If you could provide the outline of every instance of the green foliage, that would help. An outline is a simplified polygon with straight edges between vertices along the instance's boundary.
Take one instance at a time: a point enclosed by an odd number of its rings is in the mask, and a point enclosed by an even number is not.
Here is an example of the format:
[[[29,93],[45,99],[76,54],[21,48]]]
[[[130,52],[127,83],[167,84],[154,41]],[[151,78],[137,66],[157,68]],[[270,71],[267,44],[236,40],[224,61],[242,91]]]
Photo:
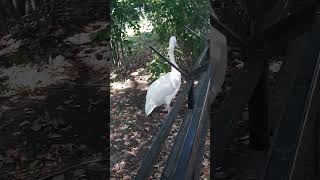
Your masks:
[[[131,27],[137,31],[139,28],[139,20],[140,20],[139,16],[140,12],[139,11],[139,7],[141,7],[141,3],[140,0],[112,0],[111,3],[111,18],[112,16],[111,25],[111,32],[112,58],[117,60],[118,61],[123,60],[124,58],[124,41],[126,38],[126,26]]]
[[[159,36],[159,40],[158,43],[163,47],[167,47],[170,36],[175,35],[177,38],[178,43],[182,50],[182,52],[177,51],[175,52],[176,60],[178,65],[186,64],[191,65],[193,60],[197,58],[201,51],[204,46],[204,42],[200,39],[186,30],[185,26],[187,26],[193,30],[198,33],[206,34],[208,27],[206,23],[201,18],[208,19],[208,1],[201,0],[195,1],[177,1],[165,0],[161,1],[149,0],[147,3],[148,15],[154,27],[153,32]],[[162,74],[169,70],[171,68],[162,68],[164,61],[162,60],[155,60],[149,65],[153,67],[148,69],[152,75],[151,79],[158,78]],[[181,59],[177,58],[181,56]]]
[[[164,0],[160,1],[148,0],[148,6],[150,6],[151,10],[149,13],[152,23],[154,27],[154,31],[158,34],[161,40],[161,43],[167,43],[170,36],[173,35],[177,36],[183,46],[189,48],[193,46],[193,43],[196,38],[185,29],[185,25],[189,27],[197,32],[204,32],[207,28],[201,18],[208,19],[208,1],[203,0],[193,1],[180,1]]]
[[[148,70],[151,74],[151,78],[150,76],[149,81],[153,82],[155,80],[167,72],[169,72],[170,68],[171,68],[169,64],[158,56],[156,55],[155,54],[153,61],[147,64],[147,72]]]
[[[126,59],[125,56],[133,56],[133,48],[137,48],[135,41],[126,35],[126,27],[133,28],[138,35],[140,35],[139,28],[140,17],[147,17],[151,22],[154,28],[152,34],[157,37],[151,42],[154,46],[163,50],[168,47],[169,38],[173,35],[177,37],[178,44],[181,48],[181,52],[176,51],[176,61],[179,66],[186,63],[191,65],[191,61],[198,57],[204,45],[203,41],[186,30],[184,26],[187,26],[198,33],[206,34],[208,27],[206,23],[201,18],[209,19],[209,15],[208,11],[209,2],[204,0],[188,1],[156,0],[112,0],[111,5],[111,14],[112,18],[111,27],[111,31],[112,57],[118,61],[122,61]],[[153,60],[147,64],[147,69],[152,75],[151,79],[157,78],[162,74],[171,70],[168,64],[155,55]],[[138,46],[138,47],[147,48],[144,46]],[[163,53],[167,54],[166,49]],[[127,58],[128,60],[133,58]]]
[[[171,70],[171,66],[164,60],[156,54],[153,56],[153,60],[151,62],[147,63],[146,69],[151,75],[149,79],[150,82],[152,82],[157,79],[162,75],[170,71]],[[176,49],[175,52],[175,57],[177,62],[179,62],[183,61],[182,56],[182,51],[178,49]],[[168,54],[167,53],[167,48],[163,48],[160,52],[164,55]]]
[[[108,40],[110,37],[110,32],[106,29],[104,29],[97,32],[98,33],[93,34],[91,38],[92,38],[94,42],[100,42]]]

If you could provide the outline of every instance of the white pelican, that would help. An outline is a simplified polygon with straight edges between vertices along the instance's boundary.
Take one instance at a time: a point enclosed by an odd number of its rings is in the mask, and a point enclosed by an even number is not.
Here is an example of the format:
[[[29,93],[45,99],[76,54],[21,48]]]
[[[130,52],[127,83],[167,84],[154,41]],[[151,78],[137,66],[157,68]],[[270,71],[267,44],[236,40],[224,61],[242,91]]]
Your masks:
[[[170,104],[172,100],[180,89],[181,81],[181,73],[178,71],[173,67],[171,67],[171,72],[169,72],[162,76],[151,84],[147,91],[145,107],[145,113],[147,117],[151,112],[152,112],[154,108],[162,105],[165,104],[165,110],[169,113],[171,109]],[[170,62],[177,66],[176,61],[175,63],[174,52],[175,46],[178,46],[177,41],[175,36],[171,36],[169,42],[169,49],[168,51]]]

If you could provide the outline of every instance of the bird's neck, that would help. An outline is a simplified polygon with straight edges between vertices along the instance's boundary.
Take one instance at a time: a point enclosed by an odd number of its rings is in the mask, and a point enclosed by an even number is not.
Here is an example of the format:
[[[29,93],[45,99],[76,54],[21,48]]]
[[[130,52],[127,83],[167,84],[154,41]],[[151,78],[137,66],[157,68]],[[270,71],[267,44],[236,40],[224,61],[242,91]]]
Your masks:
[[[169,56],[170,62],[176,66],[177,67],[178,67],[175,61],[174,52],[174,50],[173,49],[169,49],[169,54],[168,52]],[[178,71],[173,67],[171,67],[171,72],[180,72]]]

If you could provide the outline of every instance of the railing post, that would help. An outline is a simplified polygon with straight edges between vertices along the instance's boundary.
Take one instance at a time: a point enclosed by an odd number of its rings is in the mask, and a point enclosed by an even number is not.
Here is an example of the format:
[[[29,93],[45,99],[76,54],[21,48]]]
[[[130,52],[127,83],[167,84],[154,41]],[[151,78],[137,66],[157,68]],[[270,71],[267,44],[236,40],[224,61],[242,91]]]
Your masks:
[[[320,177],[320,137],[319,139],[320,135],[320,115],[319,110],[316,115],[315,124],[315,131],[314,129],[315,135],[315,162],[316,160],[315,167],[316,175],[319,179]]]
[[[267,100],[268,102],[267,95],[267,70],[268,66],[266,61],[264,61],[263,64],[263,71],[256,86],[252,95],[249,102],[249,122],[250,140],[251,146],[252,144],[254,148],[259,150],[263,150],[267,148],[269,144],[269,134],[268,105]],[[258,60],[263,61],[263,56],[259,55],[260,53],[256,52],[253,50],[255,52],[250,52],[250,57],[248,58],[258,58],[254,60]]]
[[[191,87],[188,93],[188,109],[193,109],[194,105],[194,83],[192,79],[192,82]]]

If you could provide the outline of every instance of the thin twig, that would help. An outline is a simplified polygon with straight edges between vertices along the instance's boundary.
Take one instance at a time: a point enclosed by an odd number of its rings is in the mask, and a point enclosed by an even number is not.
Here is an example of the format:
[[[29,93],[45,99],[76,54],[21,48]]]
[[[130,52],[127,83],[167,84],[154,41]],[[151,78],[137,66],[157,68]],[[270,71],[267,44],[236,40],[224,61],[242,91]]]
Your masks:
[[[53,173],[44,177],[40,178],[39,180],[45,180],[53,177],[64,173],[71,170],[72,169],[88,164],[100,162],[107,161],[107,159],[105,158],[101,159],[99,159],[87,161],[71,166],[63,169],[59,171]]]
[[[199,16],[206,24],[210,26],[210,22],[209,22],[204,18],[201,16]]]
[[[188,74],[183,71],[174,64],[163,55],[156,49],[152,46],[150,45],[148,46],[154,51],[162,58],[171,66],[181,73],[186,79],[190,79],[189,78]]]
[[[192,33],[192,34],[206,42],[207,41],[209,40],[204,36],[201,34],[200,35],[195,32],[187,26],[185,26],[186,29]]]

